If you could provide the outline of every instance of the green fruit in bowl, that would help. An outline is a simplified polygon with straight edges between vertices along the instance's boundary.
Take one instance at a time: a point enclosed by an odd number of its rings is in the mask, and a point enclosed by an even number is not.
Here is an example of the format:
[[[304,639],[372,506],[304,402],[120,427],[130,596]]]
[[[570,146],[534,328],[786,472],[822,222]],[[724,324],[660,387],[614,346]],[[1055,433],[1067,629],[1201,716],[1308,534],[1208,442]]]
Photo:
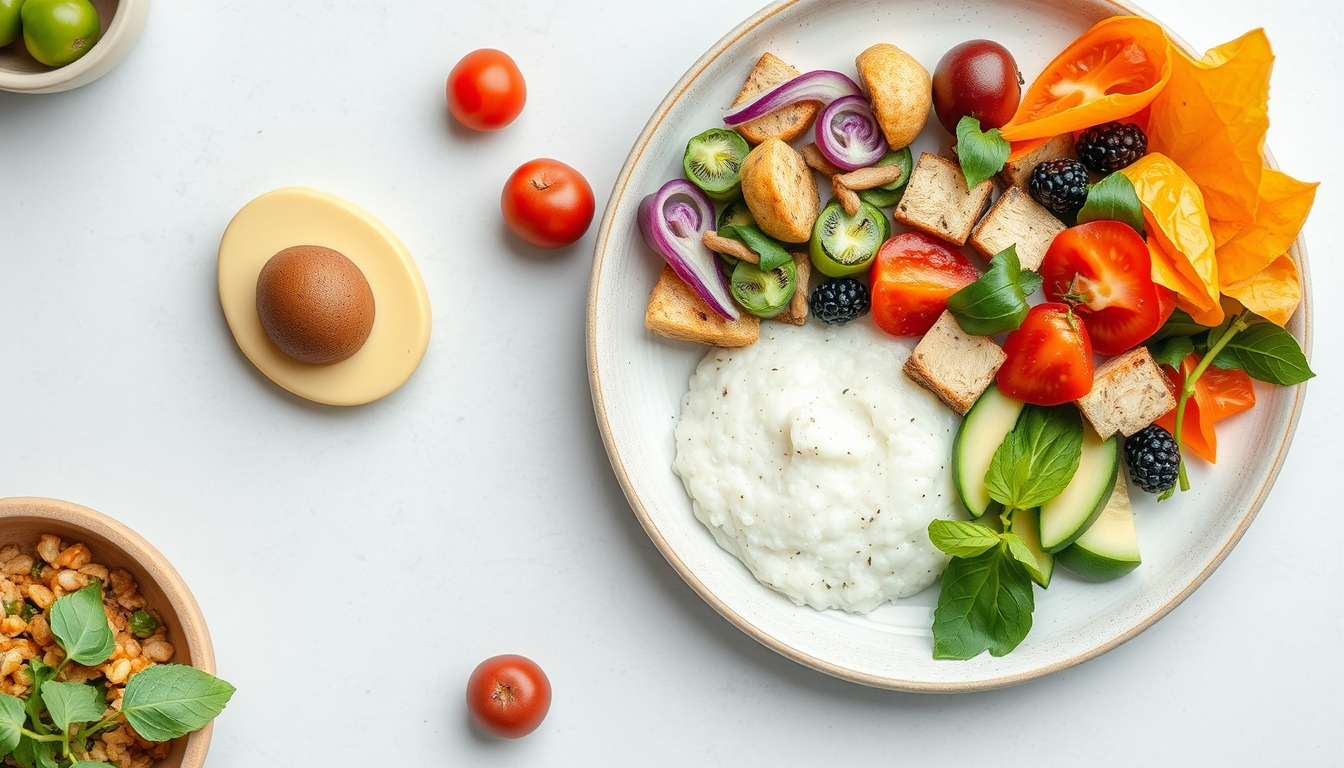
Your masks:
[[[24,0],[0,0],[0,47],[8,45],[21,37],[20,12]]]
[[[101,28],[97,11],[88,0],[27,0],[22,4],[21,17],[24,40],[29,53],[42,64],[53,67],[65,66],[79,59],[99,41]]]

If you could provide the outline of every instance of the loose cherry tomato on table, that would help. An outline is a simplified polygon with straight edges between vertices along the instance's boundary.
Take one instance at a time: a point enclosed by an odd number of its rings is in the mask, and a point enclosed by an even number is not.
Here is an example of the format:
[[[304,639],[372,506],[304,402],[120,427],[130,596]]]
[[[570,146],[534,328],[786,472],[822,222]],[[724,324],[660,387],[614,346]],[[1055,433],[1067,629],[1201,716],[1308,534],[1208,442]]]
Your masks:
[[[1064,303],[1048,302],[1031,308],[1020,327],[1007,336],[1004,346],[1006,358],[997,375],[996,381],[1000,391],[1012,398],[1035,405],[1050,406],[1070,402],[1089,393],[1093,380],[1092,346],[1085,324]]]
[[[479,49],[468,54],[460,60],[450,73],[447,83],[447,100],[450,111],[457,120],[469,128],[479,131],[491,131],[499,129],[513,122],[520,115],[526,100],[526,84],[520,71],[511,57],[501,51],[493,49]]]
[[[1040,271],[1046,296],[1050,299],[1071,304],[1085,324],[1095,352],[1105,355],[1117,355],[1146,340],[1161,327],[1164,321],[1162,301],[1151,275],[1151,260],[1146,242],[1129,225],[1109,220],[1097,220],[1066,229],[1055,237],[1044,258]]]
[[[581,238],[590,224],[595,210],[594,195],[588,182],[576,169],[558,161],[544,158],[526,162],[510,176],[503,189],[501,204],[504,219],[512,231],[527,243],[540,248],[558,248],[569,245]]]
[[[940,240],[920,232],[909,232],[889,238],[879,249],[871,276],[871,300],[874,319],[882,330],[895,336],[918,336],[928,332],[945,308],[949,296],[978,279],[979,273],[966,257]]]
[[[547,714],[551,703],[551,688],[548,678],[537,664],[526,657],[515,655],[500,655],[481,662],[472,673],[467,685],[467,703],[471,715],[482,728],[495,735],[505,738],[521,738],[536,730]]]

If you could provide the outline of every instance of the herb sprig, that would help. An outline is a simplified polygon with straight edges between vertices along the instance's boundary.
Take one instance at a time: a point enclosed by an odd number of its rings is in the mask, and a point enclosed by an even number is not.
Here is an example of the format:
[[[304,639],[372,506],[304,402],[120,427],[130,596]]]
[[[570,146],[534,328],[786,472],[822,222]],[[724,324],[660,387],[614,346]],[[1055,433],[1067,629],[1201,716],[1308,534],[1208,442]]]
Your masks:
[[[89,667],[105,663],[115,649],[115,638],[103,608],[103,586],[97,580],[88,587],[58,598],[48,611],[51,630],[66,657],[55,669],[35,658],[29,661],[28,670],[33,680],[27,700],[0,693],[0,758],[9,755],[23,768],[87,768],[110,764],[77,758],[88,751],[89,740],[105,729],[116,727],[123,720],[149,741],[167,741],[202,728],[223,710],[235,689],[231,685],[193,667],[177,664],[153,665],[129,677],[119,710],[110,711],[103,690],[95,685],[54,681],[70,661]]]
[[[982,131],[980,121],[976,118],[968,115],[962,117],[958,123],[956,133],[957,138],[956,153],[969,190],[1002,170],[1011,153],[1010,143],[1002,137],[998,128],[992,128],[987,131]]]

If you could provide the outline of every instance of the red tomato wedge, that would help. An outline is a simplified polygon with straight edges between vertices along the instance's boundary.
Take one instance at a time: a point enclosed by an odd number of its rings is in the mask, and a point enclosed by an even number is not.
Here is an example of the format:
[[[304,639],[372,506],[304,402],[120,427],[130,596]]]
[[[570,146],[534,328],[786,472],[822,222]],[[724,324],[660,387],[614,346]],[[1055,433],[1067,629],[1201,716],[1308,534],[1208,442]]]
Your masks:
[[[1118,16],[1101,21],[1080,37],[1052,61],[1028,89],[1011,121],[1002,128],[1002,137],[1012,142],[1049,137],[1080,130],[1109,121],[1127,118],[1141,111],[1154,100],[1171,77],[1170,44],[1161,27],[1151,20],[1130,16]]]
[[[978,271],[965,256],[940,240],[920,232],[909,232],[892,237],[883,244],[877,255],[871,277],[872,313],[879,327],[893,336],[918,336],[927,333],[944,310],[949,296],[979,278]]]
[[[1255,405],[1255,395],[1251,377],[1242,370],[1225,370],[1209,366],[1196,382],[1194,394],[1187,402],[1183,420],[1182,443],[1197,455],[1211,463],[1216,461],[1217,444],[1214,426],[1218,421],[1249,409]],[[1182,361],[1180,372],[1168,366],[1163,366],[1178,396],[1186,378],[1198,365],[1201,359],[1192,353]],[[1175,434],[1176,408],[1155,421],[1170,433]]]
[[[1004,345],[1006,359],[995,378],[999,388],[1005,395],[1024,402],[1045,406],[1057,405],[1075,400],[1090,392],[1093,380],[1093,352],[1087,329],[1065,303],[1049,302],[1031,308],[1020,327],[1008,335]]]
[[[1086,325],[1095,352],[1105,355],[1117,355],[1144,341],[1160,328],[1164,320],[1162,303],[1151,275],[1151,260],[1146,242],[1128,225],[1115,221],[1097,220],[1066,229],[1055,237],[1044,258],[1040,271],[1046,296],[1050,299],[1070,303]]]

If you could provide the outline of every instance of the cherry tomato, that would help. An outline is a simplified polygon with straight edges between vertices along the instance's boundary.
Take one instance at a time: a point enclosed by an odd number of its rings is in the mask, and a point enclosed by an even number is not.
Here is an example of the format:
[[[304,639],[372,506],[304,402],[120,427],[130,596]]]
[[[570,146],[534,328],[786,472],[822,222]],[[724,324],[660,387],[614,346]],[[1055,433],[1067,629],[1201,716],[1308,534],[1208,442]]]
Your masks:
[[[1160,328],[1164,320],[1162,303],[1151,275],[1151,261],[1146,241],[1128,225],[1111,220],[1097,220],[1066,229],[1055,237],[1046,254],[1040,269],[1046,297],[1071,304],[1085,323],[1095,351],[1104,355],[1117,355],[1144,341]]]
[[[966,257],[940,240],[920,232],[909,232],[889,238],[879,249],[871,276],[872,313],[879,327],[893,336],[917,336],[928,332],[946,307],[947,297],[978,279],[979,273]]]
[[[552,695],[549,680],[539,666],[525,657],[516,655],[502,655],[486,659],[475,668],[468,682],[467,701],[470,714],[482,728],[495,735],[505,738],[520,738],[534,732],[548,713]]]
[[[479,131],[493,131],[508,125],[520,115],[526,100],[526,84],[520,71],[511,57],[501,51],[493,49],[479,49],[464,56],[450,72],[447,83],[447,99],[449,108],[454,117],[466,127]]]
[[[25,44],[30,54],[38,61],[50,67],[60,67],[75,62],[95,46],[101,35],[100,19],[96,10],[89,0],[25,0],[20,13]]]
[[[1252,380],[1246,372],[1241,370],[1225,370],[1209,366],[1196,382],[1194,395],[1187,401],[1183,419],[1182,443],[1197,455],[1211,463],[1216,461],[1217,444],[1214,426],[1218,421],[1253,407],[1256,401]],[[1162,366],[1173,386],[1173,393],[1178,396],[1186,378],[1199,365],[1200,358],[1192,353],[1181,362],[1180,372],[1168,366]],[[1154,423],[1175,434],[1176,409],[1172,409]]]
[[[982,130],[1001,127],[1013,117],[1021,96],[1021,81],[1015,60],[1009,51],[997,42],[980,39],[962,43],[947,51],[939,62],[932,77],[932,94],[935,113],[946,130],[955,135],[958,122],[966,115],[978,118]]]
[[[569,245],[581,238],[591,223],[595,208],[594,195],[588,182],[576,169],[558,161],[544,158],[526,162],[510,176],[503,189],[501,204],[504,219],[512,231],[527,243],[540,248],[557,248]]]
[[[1050,302],[1032,307],[1020,327],[1007,336],[1004,346],[1006,358],[996,377],[999,389],[1011,398],[1042,406],[1057,405],[1075,400],[1090,392],[1093,380],[1092,347],[1086,327],[1065,303]]]

